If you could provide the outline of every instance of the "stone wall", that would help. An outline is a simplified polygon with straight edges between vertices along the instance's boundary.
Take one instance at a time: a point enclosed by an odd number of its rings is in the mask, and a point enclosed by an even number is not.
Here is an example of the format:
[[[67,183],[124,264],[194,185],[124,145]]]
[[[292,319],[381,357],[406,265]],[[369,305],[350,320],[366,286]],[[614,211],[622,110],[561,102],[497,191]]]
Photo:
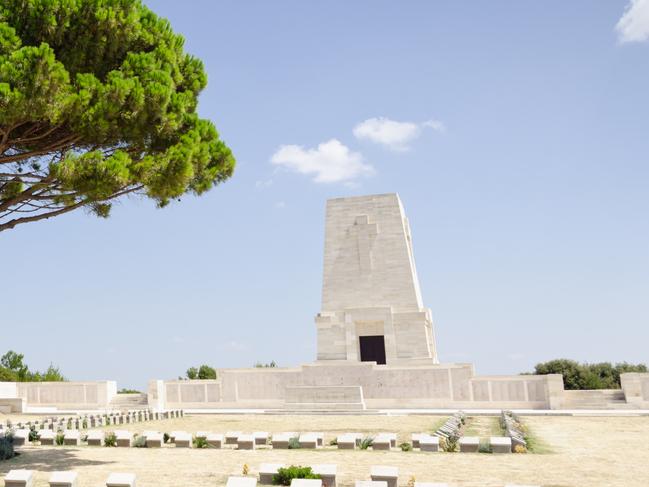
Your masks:
[[[329,361],[290,368],[223,369],[218,371],[218,380],[193,380],[151,381],[149,385],[149,406],[160,408],[211,409],[226,408],[258,408],[262,409],[291,408],[302,389],[310,397],[328,397],[333,390],[339,395],[348,387],[350,397],[341,401],[354,402],[352,396],[358,397],[355,387],[360,387],[360,394],[368,409],[396,408],[521,408],[552,409],[560,407],[563,388],[561,375],[532,376],[534,375],[475,377],[471,364],[459,364],[384,366],[367,363],[333,362]],[[314,391],[318,388],[323,388],[321,392]]]
[[[28,407],[35,407],[65,409],[106,409],[116,394],[116,381],[90,381],[88,382],[25,382],[16,384],[18,396],[26,400]]]
[[[636,405],[639,407],[649,408],[649,373],[624,373],[620,375],[621,381],[621,386],[625,396],[627,403]]]

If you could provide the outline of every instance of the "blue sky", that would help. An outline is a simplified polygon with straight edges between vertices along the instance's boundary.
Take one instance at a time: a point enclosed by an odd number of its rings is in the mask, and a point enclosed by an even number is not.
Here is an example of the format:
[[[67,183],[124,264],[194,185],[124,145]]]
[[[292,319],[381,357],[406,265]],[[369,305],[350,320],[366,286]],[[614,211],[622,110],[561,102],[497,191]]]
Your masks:
[[[148,379],[177,377],[195,363],[234,368],[272,359],[285,366],[315,359],[315,314],[319,311],[326,198],[398,191],[412,226],[415,255],[424,301],[433,311],[441,361],[474,362],[478,373],[495,374],[529,371],[536,362],[562,356],[587,361],[649,361],[649,118],[649,1],[497,2],[416,1],[242,2],[151,0],[147,4],[186,37],[186,49],[204,61],[210,82],[200,99],[201,116],[212,119],[239,160],[234,178],[200,198],[188,197],[160,211],[149,201],[128,199],[118,204],[109,220],[100,220],[82,212],[16,228],[1,235],[0,352],[10,348],[24,352],[31,367],[44,368],[54,361],[70,379],[116,379],[119,386],[144,387]]]

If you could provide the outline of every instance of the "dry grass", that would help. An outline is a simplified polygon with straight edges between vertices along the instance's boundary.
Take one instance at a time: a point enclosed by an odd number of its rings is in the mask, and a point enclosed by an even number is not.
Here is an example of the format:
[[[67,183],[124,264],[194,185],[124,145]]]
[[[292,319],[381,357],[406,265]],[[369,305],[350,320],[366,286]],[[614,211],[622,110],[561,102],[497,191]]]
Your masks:
[[[500,455],[480,454],[359,451],[339,451],[331,447],[316,451],[259,449],[254,451],[177,449],[170,447],[159,449],[80,447],[26,447],[18,458],[0,463],[0,475],[15,467],[38,470],[35,487],[46,487],[50,471],[73,469],[80,473],[79,487],[101,486],[110,472],[125,471],[137,473],[139,487],[214,487],[224,485],[228,475],[240,475],[244,464],[250,465],[250,475],[255,475],[260,463],[314,464],[319,463],[338,464],[338,485],[351,486],[354,480],[367,479],[371,465],[392,465],[400,468],[400,485],[405,486],[412,475],[419,481],[436,481],[464,487],[501,487],[508,483],[561,487],[645,487],[649,485],[649,417],[528,417],[523,420],[552,453]],[[257,431],[313,430],[326,432],[327,442],[339,432],[348,431],[372,432],[391,431],[399,433],[399,442],[410,440],[410,432],[431,431],[440,418],[431,416],[328,416],[213,415],[119,426],[134,431],[142,431],[146,429],[226,432],[230,430]],[[482,417],[474,425],[490,432],[492,422]]]

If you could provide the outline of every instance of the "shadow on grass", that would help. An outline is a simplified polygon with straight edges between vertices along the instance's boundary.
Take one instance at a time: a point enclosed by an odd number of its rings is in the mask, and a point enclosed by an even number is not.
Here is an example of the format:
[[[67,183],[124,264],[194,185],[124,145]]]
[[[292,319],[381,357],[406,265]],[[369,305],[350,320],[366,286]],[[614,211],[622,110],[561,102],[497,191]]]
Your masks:
[[[108,461],[88,460],[80,458],[76,455],[77,450],[68,448],[64,449],[48,448],[46,449],[22,449],[18,450],[18,455],[8,460],[0,461],[0,474],[5,475],[9,470],[18,469],[27,469],[41,471],[59,471],[70,470],[76,467],[104,465],[114,463],[114,461]]]

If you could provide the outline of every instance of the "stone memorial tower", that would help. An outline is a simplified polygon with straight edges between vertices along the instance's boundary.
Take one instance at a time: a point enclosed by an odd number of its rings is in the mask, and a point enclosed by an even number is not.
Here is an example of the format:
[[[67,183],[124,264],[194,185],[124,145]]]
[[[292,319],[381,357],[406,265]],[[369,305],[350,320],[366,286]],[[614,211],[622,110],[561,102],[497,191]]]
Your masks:
[[[327,201],[322,299],[322,311],[316,316],[318,361],[374,361],[378,364],[396,365],[402,363],[438,363],[431,310],[423,306],[414,260],[410,230],[401,202],[397,194],[385,194],[333,199]]]

